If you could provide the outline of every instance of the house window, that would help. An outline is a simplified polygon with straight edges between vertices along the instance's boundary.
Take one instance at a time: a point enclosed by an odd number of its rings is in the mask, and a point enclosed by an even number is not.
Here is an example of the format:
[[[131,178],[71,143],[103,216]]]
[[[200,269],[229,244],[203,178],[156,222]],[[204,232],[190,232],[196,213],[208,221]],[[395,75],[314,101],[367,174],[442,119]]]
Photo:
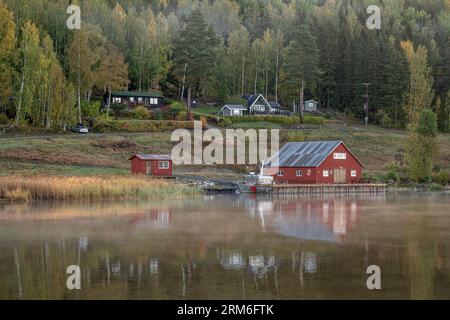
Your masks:
[[[351,177],[357,177],[357,171],[356,170],[352,170],[351,173]]]
[[[122,103],[122,99],[117,97],[115,97],[111,100],[113,100],[113,103]]]
[[[313,108],[314,104],[313,106],[313,103],[309,103],[309,107],[312,108]]]
[[[130,99],[130,103],[131,101],[133,104],[134,100],[134,97],[130,97],[129,101]]]
[[[302,177],[302,170],[296,170],[296,176],[298,177]]]
[[[167,161],[159,161],[158,164],[158,168],[161,169],[169,169],[169,162]]]
[[[323,173],[323,177],[329,177],[329,171],[328,170],[324,170]]]
[[[346,153],[334,153],[334,159],[337,160],[345,160],[346,158]]]
[[[279,172],[278,170],[278,175],[279,177],[283,177],[284,175],[284,171],[280,170]]]
[[[240,110],[235,110],[233,111],[234,115],[239,115],[240,114]]]
[[[143,100],[140,96],[138,99],[138,103],[142,103]]]
[[[157,105],[158,103],[158,99],[156,98],[150,98],[150,104],[153,105]]]

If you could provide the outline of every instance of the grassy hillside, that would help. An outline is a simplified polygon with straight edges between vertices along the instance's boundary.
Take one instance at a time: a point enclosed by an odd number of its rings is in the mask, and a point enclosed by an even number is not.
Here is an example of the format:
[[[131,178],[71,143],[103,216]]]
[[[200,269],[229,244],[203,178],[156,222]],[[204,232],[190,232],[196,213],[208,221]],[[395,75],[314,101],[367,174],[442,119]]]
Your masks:
[[[4,137],[0,138],[0,175],[25,174],[75,175],[80,176],[103,175],[127,175],[129,171],[129,156],[137,152],[146,153],[170,154],[172,148],[174,144],[170,142],[170,133],[131,133],[129,134],[92,134],[84,136],[74,135],[58,135],[12,138]],[[381,171],[386,161],[401,161],[404,146],[406,142],[406,132],[401,130],[391,130],[374,127],[367,128],[358,126],[327,125],[320,128],[303,130],[306,140],[335,139],[344,141],[363,162],[366,166],[366,171]],[[177,167],[176,172],[208,174],[217,177],[245,172],[245,168],[227,167],[213,168],[209,167],[204,168],[182,167]],[[440,151],[435,160],[436,165],[442,168],[450,169],[450,134],[438,136],[438,143]]]

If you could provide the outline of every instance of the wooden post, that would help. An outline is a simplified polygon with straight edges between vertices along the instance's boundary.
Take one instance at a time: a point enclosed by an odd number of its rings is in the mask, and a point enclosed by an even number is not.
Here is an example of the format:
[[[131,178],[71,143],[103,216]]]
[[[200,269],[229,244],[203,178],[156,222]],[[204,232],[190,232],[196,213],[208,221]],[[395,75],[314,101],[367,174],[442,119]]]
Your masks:
[[[187,121],[190,121],[191,119],[191,91],[192,91],[190,86],[188,89],[188,95],[187,112]]]

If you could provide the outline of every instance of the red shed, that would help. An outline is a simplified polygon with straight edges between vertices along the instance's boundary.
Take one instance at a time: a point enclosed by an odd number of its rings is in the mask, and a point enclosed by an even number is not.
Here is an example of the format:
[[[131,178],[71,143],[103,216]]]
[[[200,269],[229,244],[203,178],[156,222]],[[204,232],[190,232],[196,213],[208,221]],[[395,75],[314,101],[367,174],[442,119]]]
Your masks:
[[[264,165],[264,174],[273,176],[276,183],[303,184],[345,184],[358,183],[362,177],[363,164],[361,162],[342,141],[314,141],[310,142],[296,142],[286,143],[280,150],[278,154],[278,166],[271,160]]]
[[[131,160],[131,174],[140,174],[159,177],[168,177],[172,176],[172,168],[173,166],[171,156],[167,155],[153,155],[137,154],[132,157],[128,160]]]

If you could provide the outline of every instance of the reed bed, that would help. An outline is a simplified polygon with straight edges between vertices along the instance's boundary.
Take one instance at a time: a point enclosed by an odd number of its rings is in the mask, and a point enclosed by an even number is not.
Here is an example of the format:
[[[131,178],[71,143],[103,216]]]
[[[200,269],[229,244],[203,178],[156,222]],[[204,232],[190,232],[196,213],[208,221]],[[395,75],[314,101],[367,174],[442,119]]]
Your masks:
[[[0,199],[16,201],[53,200],[81,200],[85,201],[106,200],[130,200],[170,198],[178,198],[195,195],[199,190],[194,187],[169,181],[137,176],[84,177],[68,177],[58,176],[54,177],[42,176],[5,176],[0,178]]]

